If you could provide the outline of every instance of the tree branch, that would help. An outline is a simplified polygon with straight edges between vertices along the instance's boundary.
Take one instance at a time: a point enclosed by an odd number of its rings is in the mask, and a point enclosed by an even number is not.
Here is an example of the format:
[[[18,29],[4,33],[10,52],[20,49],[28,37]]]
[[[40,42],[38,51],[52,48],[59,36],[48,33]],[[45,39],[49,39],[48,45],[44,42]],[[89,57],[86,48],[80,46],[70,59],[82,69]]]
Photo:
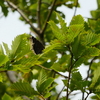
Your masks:
[[[63,75],[56,71],[45,67],[41,65],[36,65],[44,69],[49,71],[53,71],[57,74],[65,78],[69,78],[68,77]]]
[[[87,72],[87,78],[86,76],[85,80],[89,80],[87,79],[91,76],[90,75],[91,66],[94,61],[96,57],[95,57],[91,60],[88,71]],[[82,94],[82,100],[84,100],[84,91]],[[87,97],[86,98],[89,96],[87,94]],[[85,91],[85,88],[84,89]],[[87,99],[85,99],[85,100],[86,100]]]
[[[37,20],[39,31],[41,29],[40,16],[40,12],[41,4],[41,0],[38,0],[37,13]]]
[[[59,100],[59,98],[65,87],[64,85],[63,87],[59,93],[56,99],[57,100]]]
[[[70,46],[68,46],[69,52],[70,50],[71,58],[69,70],[69,75],[68,76],[67,87],[66,96],[66,100],[68,100],[69,94],[69,90],[68,92],[69,88],[70,81],[72,66],[73,68],[73,54],[71,49]]]
[[[10,7],[17,11],[24,19],[31,27],[38,35],[39,33],[39,32],[33,25],[33,24],[27,17],[16,5],[9,1],[5,0],[9,6]]]
[[[48,24],[47,22],[48,22],[50,18],[53,11],[53,9],[57,0],[54,0],[52,4],[51,3],[51,8],[49,12],[46,20],[45,19],[45,23],[42,31],[41,32],[42,36],[43,35],[45,31]]]
[[[88,94],[87,92],[87,95],[84,100],[87,100],[88,96],[92,93],[91,92],[90,90]]]
[[[87,72],[87,76],[85,80],[89,80],[88,79],[90,75],[91,66],[94,61],[96,57],[95,57],[91,60],[88,71]]]

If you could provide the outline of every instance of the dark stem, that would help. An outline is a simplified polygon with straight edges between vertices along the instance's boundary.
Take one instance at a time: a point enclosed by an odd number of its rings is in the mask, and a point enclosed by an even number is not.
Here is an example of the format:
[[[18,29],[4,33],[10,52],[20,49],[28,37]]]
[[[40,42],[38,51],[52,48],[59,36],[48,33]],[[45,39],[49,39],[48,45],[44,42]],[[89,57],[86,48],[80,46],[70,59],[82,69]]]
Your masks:
[[[84,100],[84,92],[82,92],[82,100]]]
[[[69,70],[69,75],[68,76],[67,87],[66,96],[66,100],[68,100],[69,96],[69,86],[70,82],[71,72],[73,65],[73,54],[71,49],[70,46],[68,46],[69,52],[70,50],[71,58]]]
[[[17,11],[24,19],[31,27],[38,35],[39,33],[39,32],[33,25],[33,24],[27,17],[16,5],[9,1],[5,0],[9,6],[10,7]]]
[[[45,23],[42,31],[41,32],[42,36],[43,35],[47,27],[48,23],[47,23],[49,20],[53,11],[53,9],[57,0],[54,0],[52,4],[51,3],[51,8],[49,12],[46,20],[45,19]]]
[[[59,98],[65,87],[64,85],[63,87],[59,93],[56,99],[57,100],[59,100]]]
[[[41,4],[41,0],[38,0],[38,4],[37,11],[37,20],[39,31],[41,29],[40,16],[40,12]]]
[[[41,65],[36,65],[46,70],[55,72],[57,74],[61,76],[61,77],[68,78],[67,76],[63,75],[56,71],[45,67]]]
[[[85,80],[89,80],[88,79],[90,75],[91,66],[94,61],[96,57],[95,57],[91,60],[88,71],[87,72],[87,76]]]
[[[87,78],[86,76],[85,80],[89,80],[87,79],[91,76],[90,75],[91,66],[94,61],[96,57],[95,57],[91,60],[88,71],[87,72]],[[84,100],[84,93],[86,92],[83,92],[82,95],[82,100]]]
[[[73,16],[75,16],[77,11],[78,4],[78,0],[76,2],[76,4],[74,14]]]
[[[90,90],[88,94],[87,92],[87,95],[84,99],[85,100],[87,100],[88,96],[92,93],[91,92]],[[82,100],[83,100],[83,99],[82,99]]]

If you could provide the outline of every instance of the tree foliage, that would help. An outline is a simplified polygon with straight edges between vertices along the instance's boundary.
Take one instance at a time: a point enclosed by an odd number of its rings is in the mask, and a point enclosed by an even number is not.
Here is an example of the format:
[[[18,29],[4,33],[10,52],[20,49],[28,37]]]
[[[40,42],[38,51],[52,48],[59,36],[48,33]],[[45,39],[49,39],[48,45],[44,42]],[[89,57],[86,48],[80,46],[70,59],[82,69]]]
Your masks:
[[[100,28],[100,0],[97,0],[98,8],[95,10],[90,12],[93,18],[88,18],[88,21],[84,21],[84,18],[80,15],[74,15],[69,26],[65,21],[65,17],[64,13],[60,12],[57,8],[63,5],[67,8],[73,9],[73,6],[76,10],[80,6],[78,0],[0,0],[0,7],[4,16],[7,17],[10,11],[17,12],[21,15],[19,19],[25,23],[30,25],[30,29],[41,42],[45,47],[41,54],[35,54],[34,50],[31,50],[30,35],[26,33],[16,36],[12,42],[11,48],[9,48],[7,44],[3,42],[0,46],[0,99],[3,100],[71,100],[71,96],[77,95],[79,93],[74,94],[75,91],[80,91],[81,99],[83,100],[87,100],[88,96],[93,93],[95,95],[90,99],[100,100],[100,83],[99,85],[100,78],[100,72],[99,74],[100,66]],[[55,80],[60,77],[64,77],[62,81],[65,86],[58,92],[56,88],[57,84]],[[88,67],[87,74],[86,78],[83,78],[79,70],[79,69],[83,63],[84,67]],[[32,86],[31,83],[34,79],[37,81],[35,86]],[[67,94],[62,97],[63,91]],[[14,79],[11,77],[14,75]],[[11,76],[10,73],[14,74]]]

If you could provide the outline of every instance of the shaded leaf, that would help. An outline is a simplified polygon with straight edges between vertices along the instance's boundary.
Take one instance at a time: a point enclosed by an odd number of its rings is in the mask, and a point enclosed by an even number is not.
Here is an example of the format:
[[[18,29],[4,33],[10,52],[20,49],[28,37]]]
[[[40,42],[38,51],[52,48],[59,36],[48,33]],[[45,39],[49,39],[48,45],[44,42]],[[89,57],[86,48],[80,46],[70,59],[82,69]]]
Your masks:
[[[13,97],[12,99],[10,95],[9,97],[9,95],[5,93],[2,98],[2,100],[13,100]]]
[[[39,75],[37,83],[37,89],[40,90],[40,88],[41,84],[45,82],[47,79],[47,73],[42,69]]]
[[[11,87],[13,91],[20,95],[24,95],[29,96],[37,95],[38,93],[33,89],[35,88],[32,88],[30,84],[26,82],[15,82],[17,83],[13,83]]]
[[[7,56],[3,55],[0,55],[0,66],[1,66],[7,62],[9,60]]]

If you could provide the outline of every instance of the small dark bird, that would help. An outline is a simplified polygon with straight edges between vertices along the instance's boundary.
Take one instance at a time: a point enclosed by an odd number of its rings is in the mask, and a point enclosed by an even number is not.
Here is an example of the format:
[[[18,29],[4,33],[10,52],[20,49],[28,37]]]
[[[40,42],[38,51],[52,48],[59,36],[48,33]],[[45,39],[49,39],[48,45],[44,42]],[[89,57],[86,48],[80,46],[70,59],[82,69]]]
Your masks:
[[[36,54],[41,54],[43,49],[44,49],[44,47],[42,43],[38,40],[32,36],[31,35],[31,39],[30,37],[32,44],[32,48]]]

